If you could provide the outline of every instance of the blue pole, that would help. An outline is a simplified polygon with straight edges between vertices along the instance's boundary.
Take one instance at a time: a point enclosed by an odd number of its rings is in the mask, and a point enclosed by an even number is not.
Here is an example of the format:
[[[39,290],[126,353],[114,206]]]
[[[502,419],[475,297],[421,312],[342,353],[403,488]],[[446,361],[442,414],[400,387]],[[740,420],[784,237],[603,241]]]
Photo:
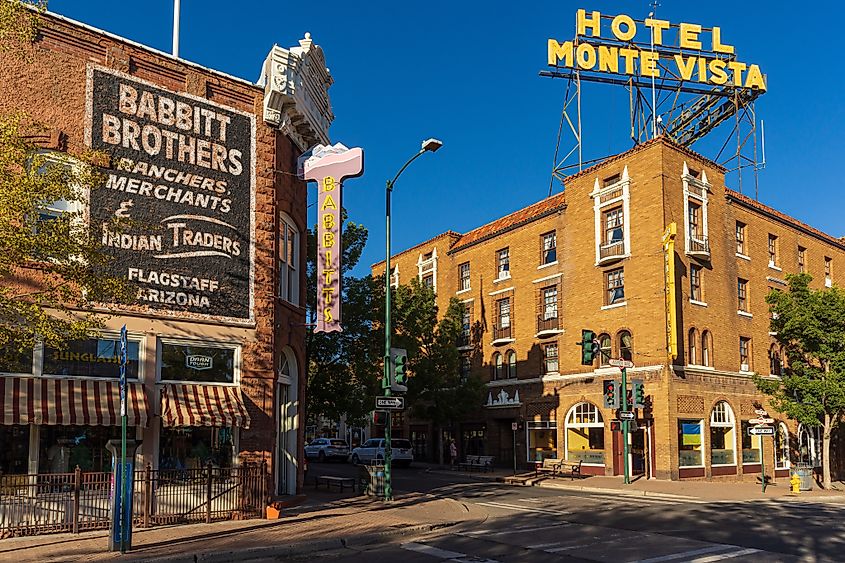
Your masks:
[[[120,354],[119,358],[120,372],[121,448],[121,471],[120,494],[120,512],[119,516],[120,526],[120,549],[121,553],[126,553],[126,543],[127,535],[126,531],[127,521],[131,522],[131,515],[126,514],[126,502],[127,498],[126,491],[127,484],[126,461],[127,435],[126,392],[127,336],[126,325],[123,325],[120,335]]]

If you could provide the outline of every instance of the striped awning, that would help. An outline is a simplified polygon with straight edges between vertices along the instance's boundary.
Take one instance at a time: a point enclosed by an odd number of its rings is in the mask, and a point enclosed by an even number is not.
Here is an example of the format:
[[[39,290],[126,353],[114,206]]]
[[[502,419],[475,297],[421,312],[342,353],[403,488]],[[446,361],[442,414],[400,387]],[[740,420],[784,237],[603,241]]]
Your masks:
[[[236,426],[249,429],[250,418],[243,403],[239,387],[218,385],[184,384],[165,384],[162,390],[162,421],[164,426],[172,427],[181,426]]]
[[[117,426],[121,424],[119,385],[117,381],[88,379],[63,379],[39,377],[2,376],[0,380],[0,395],[3,401],[3,408],[0,412],[0,425],[21,424]],[[138,382],[127,382],[127,426],[147,426],[149,405],[142,383]]]

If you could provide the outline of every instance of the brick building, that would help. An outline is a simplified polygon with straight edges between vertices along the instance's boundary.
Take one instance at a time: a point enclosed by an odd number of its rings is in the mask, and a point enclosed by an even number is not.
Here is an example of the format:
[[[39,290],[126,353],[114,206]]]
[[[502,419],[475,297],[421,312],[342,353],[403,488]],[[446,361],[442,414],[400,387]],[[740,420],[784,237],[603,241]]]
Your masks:
[[[777,438],[763,440],[766,470],[785,476],[791,462],[819,462],[820,437],[773,412],[748,376],[778,374],[781,368],[780,354],[769,331],[768,290],[786,288],[786,274],[803,271],[813,274],[815,287],[845,282],[845,243],[725,187],[724,168],[664,138],[657,138],[567,178],[565,191],[464,234],[449,231],[394,256],[393,283],[407,283],[413,276],[435,287],[441,311],[453,296],[466,304],[463,368],[477,373],[488,383],[484,403],[477,413],[446,431],[459,445],[459,455],[475,454],[494,455],[497,464],[509,466],[515,455],[521,466],[548,457],[582,460],[584,473],[614,475],[623,472],[621,434],[609,428],[615,414],[603,406],[601,381],[620,378],[620,370],[607,365],[608,358],[630,359],[637,366],[629,371],[629,379],[642,379],[650,406],[637,412],[639,430],[631,435],[631,466],[636,473],[664,479],[721,477],[739,479],[761,473],[760,437],[750,437],[745,429],[759,407],[767,408],[777,421]],[[668,361],[663,232],[676,222],[675,269],[677,359]],[[409,420],[405,429],[419,453],[436,459],[432,429],[425,421]],[[592,369],[581,365],[581,350],[576,344],[585,328],[598,335],[602,354]],[[373,266],[375,275],[383,272],[384,262]]]
[[[77,465],[88,471],[109,471],[105,440],[119,436],[116,347],[120,327],[128,327],[129,436],[143,440],[139,462],[157,468],[191,468],[210,463],[223,467],[250,461],[266,461],[278,494],[294,494],[302,482],[301,452],[304,393],[304,267],[307,187],[296,175],[298,157],[316,142],[327,143],[332,116],[327,91],[332,82],[321,50],[307,35],[292,49],[273,47],[265,61],[254,61],[263,78],[256,84],[204,67],[54,14],[44,14],[28,58],[0,52],[0,112],[24,112],[52,132],[36,140],[47,158],[72,165],[75,156],[90,148],[108,152],[112,162],[103,169],[107,186],[90,190],[87,214],[90,228],[100,230],[99,220],[120,213],[137,220],[124,235],[103,231],[103,241],[114,258],[114,272],[139,286],[138,305],[102,311],[110,315],[103,332],[58,351],[39,346],[16,366],[0,366],[1,443],[15,445],[0,453],[0,473],[67,472]]]

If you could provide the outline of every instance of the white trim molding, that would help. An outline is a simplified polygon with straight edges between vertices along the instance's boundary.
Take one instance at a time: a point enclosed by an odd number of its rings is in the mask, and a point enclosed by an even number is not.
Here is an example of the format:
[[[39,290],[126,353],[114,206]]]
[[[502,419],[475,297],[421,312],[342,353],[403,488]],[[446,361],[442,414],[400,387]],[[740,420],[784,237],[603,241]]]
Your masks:
[[[630,197],[630,179],[627,165],[625,166],[619,180],[612,184],[602,187],[597,176],[595,179],[594,188],[590,195],[594,203],[595,257],[595,265],[599,266],[630,256],[631,242],[630,234],[631,230]],[[623,247],[620,253],[611,253],[604,257],[601,256],[603,246],[602,227],[602,213],[604,208],[615,206],[622,203],[623,221]],[[618,243],[612,246],[618,247]]]
[[[706,172],[702,168],[701,177],[697,178],[691,175],[686,161],[684,161],[682,176],[684,199],[684,254],[709,259],[710,255],[710,247],[708,237],[708,196],[711,191]],[[700,239],[691,236],[689,220],[689,205],[691,200],[697,201],[701,208],[701,228]]]

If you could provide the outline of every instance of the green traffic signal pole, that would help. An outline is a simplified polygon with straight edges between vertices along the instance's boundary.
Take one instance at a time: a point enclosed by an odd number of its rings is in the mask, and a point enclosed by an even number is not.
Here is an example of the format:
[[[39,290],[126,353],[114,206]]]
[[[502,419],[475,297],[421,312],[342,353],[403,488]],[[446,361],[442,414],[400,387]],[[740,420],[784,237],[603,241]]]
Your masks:
[[[391,337],[392,333],[391,316],[391,196],[395,183],[407,167],[422,154],[429,151],[434,152],[442,146],[441,142],[434,139],[428,139],[422,143],[422,148],[402,166],[393,179],[386,182],[386,250],[385,283],[385,339],[384,372],[382,384],[384,391],[384,396],[391,396]],[[393,500],[392,481],[392,449],[391,445],[392,423],[392,410],[388,409],[386,418],[385,437],[385,452],[384,456],[385,472],[385,485],[384,489],[385,501]]]
[[[623,419],[621,422],[622,431],[623,451],[624,484],[630,484],[629,452],[628,435],[629,423],[627,419]],[[627,371],[625,367],[621,367],[621,397],[622,411],[624,412],[628,411],[627,388]]]

